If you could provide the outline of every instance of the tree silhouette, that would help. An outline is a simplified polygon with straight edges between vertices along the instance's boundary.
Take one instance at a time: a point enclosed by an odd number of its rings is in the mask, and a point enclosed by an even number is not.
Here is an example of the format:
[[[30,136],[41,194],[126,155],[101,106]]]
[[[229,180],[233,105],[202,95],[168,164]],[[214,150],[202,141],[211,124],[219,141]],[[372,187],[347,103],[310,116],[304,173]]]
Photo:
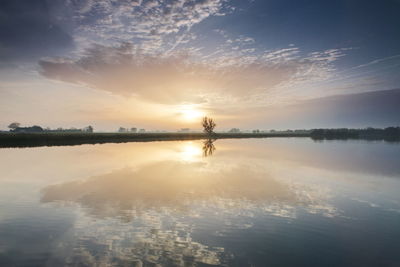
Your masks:
[[[204,117],[202,120],[203,131],[209,135],[212,135],[214,133],[213,131],[216,125],[216,124],[212,118]]]
[[[94,130],[92,126],[88,125],[90,126],[85,127],[83,130],[84,132],[93,133]]]
[[[19,127],[20,127],[20,123],[16,122],[11,123],[8,127],[9,128],[13,130],[14,130]]]

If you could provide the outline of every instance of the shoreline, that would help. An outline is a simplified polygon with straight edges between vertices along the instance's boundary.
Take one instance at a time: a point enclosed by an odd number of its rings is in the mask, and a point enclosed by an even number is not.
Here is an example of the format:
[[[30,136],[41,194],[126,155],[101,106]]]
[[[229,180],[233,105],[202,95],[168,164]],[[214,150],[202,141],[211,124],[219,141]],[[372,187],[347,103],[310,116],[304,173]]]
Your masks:
[[[197,140],[220,139],[255,138],[284,137],[310,137],[310,134],[286,133],[275,134],[273,133],[216,133],[210,136],[203,133],[0,133],[0,148],[27,147],[56,146],[70,146],[88,144],[120,143],[135,142],[171,141]]]
[[[52,146],[70,146],[88,144],[121,143],[134,142],[172,141],[197,140],[220,139],[266,138],[310,138],[315,141],[334,140],[362,140],[394,142],[400,142],[400,137],[395,138],[382,135],[378,136],[357,136],[351,135],[347,136],[339,135],[338,136],[314,135],[310,132],[297,133],[293,132],[273,133],[216,133],[210,136],[203,133],[53,133],[12,133],[4,132],[0,134],[0,148],[14,148]]]

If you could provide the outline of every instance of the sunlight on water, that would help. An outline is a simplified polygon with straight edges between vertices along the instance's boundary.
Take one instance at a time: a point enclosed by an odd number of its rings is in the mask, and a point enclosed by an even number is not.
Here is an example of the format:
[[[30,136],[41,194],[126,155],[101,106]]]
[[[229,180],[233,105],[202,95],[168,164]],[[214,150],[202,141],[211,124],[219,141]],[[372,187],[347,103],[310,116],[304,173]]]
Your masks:
[[[202,154],[201,148],[198,145],[193,142],[189,142],[191,141],[188,142],[181,145],[180,154],[180,156],[181,160],[186,161],[196,161],[200,159]]]

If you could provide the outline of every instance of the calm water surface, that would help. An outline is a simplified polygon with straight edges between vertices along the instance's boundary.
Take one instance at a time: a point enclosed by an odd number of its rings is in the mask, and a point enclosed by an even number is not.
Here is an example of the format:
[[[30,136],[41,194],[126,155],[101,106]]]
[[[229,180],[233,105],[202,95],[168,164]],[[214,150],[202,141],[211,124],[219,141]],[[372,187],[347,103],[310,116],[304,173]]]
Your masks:
[[[14,149],[0,149],[0,266],[256,266],[400,266],[400,145],[381,142],[347,141],[314,142],[308,138],[274,139],[218,140],[213,143],[200,141],[136,143]]]

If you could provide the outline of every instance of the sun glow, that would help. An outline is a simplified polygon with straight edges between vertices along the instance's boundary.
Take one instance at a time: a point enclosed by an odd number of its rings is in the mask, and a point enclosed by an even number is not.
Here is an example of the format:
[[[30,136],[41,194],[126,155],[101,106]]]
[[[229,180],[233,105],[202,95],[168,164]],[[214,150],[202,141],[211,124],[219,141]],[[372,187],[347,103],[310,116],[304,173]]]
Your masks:
[[[193,105],[185,105],[181,107],[180,107],[179,111],[180,117],[181,115],[182,120],[189,122],[193,122],[198,121],[201,117],[205,116],[205,113],[202,111],[198,109]]]

